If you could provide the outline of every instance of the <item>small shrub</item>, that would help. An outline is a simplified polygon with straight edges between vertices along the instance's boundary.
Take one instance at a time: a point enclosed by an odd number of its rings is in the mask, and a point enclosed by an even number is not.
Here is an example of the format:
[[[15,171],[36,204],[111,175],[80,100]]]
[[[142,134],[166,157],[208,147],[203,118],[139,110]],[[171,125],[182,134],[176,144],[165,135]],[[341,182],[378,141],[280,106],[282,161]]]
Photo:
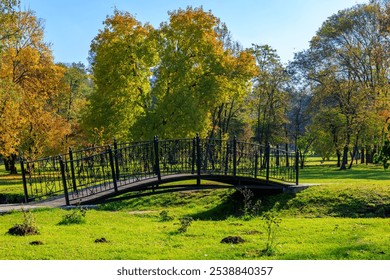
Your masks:
[[[246,187],[243,188],[237,188],[237,189],[241,194],[243,197],[243,207],[242,212],[243,210],[243,216],[244,220],[248,220],[257,215],[260,209],[261,204],[261,200],[257,200],[254,204],[252,198],[254,197],[254,193],[249,189]]]
[[[282,220],[278,217],[275,209],[273,209],[263,214],[262,220],[264,221],[264,227],[266,231],[267,240],[266,241],[266,247],[262,252],[264,255],[271,256],[275,254],[276,250],[276,246],[275,241],[276,243],[276,238],[279,227],[280,224]]]
[[[27,211],[23,210],[24,220],[22,224],[17,224],[8,230],[8,233],[12,235],[22,236],[31,235],[35,235],[39,234],[39,231],[36,225],[34,217],[31,211]]]
[[[180,228],[178,230],[179,233],[185,233],[188,229],[188,227],[192,224],[193,218],[191,217],[184,217],[180,219]]]
[[[159,214],[161,223],[162,222],[164,222],[173,220],[173,217],[168,215],[168,211],[166,210],[161,211]]]
[[[78,208],[74,208],[70,214],[67,214],[63,216],[61,221],[57,224],[60,225],[81,224],[82,224],[86,222],[85,215],[86,217],[86,209],[77,207]]]

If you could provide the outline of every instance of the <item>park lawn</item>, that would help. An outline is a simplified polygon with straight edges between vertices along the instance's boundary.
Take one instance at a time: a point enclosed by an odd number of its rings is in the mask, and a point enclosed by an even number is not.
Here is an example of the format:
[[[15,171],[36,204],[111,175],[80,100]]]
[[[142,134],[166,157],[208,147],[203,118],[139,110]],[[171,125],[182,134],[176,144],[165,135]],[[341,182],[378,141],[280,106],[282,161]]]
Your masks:
[[[24,200],[24,193],[23,189],[22,176],[19,174],[14,175],[10,175],[8,171],[6,171],[4,165],[0,163],[0,203],[10,203],[23,202]]]
[[[14,212],[0,216],[0,259],[15,259],[19,260],[36,259],[102,259],[106,260],[133,259],[167,259],[171,260],[188,259],[301,259],[339,259],[359,259],[390,260],[390,222],[388,218],[390,214],[390,172],[373,165],[355,165],[352,170],[340,171],[333,165],[325,164],[310,164],[301,173],[301,182],[317,184],[297,194],[284,194],[258,197],[261,201],[260,216],[248,219],[241,215],[243,207],[241,194],[231,189],[222,189],[171,193],[135,198],[128,198],[103,204],[99,209],[86,211],[86,224],[66,225],[57,225],[63,216],[74,210],[54,209],[37,210],[32,212],[40,231],[40,235],[24,236],[13,236],[6,233],[12,226],[23,221],[23,213]],[[276,210],[281,221],[275,241],[277,250],[271,257],[262,252],[266,243],[266,232],[261,215],[272,209]],[[186,233],[178,233],[179,219],[190,215],[194,220]],[[223,244],[219,242],[226,236],[240,236],[246,241],[241,244]],[[164,210],[175,219],[161,222],[160,213]],[[104,237],[108,242],[94,243]],[[41,245],[29,245],[34,241],[40,241]]]
[[[185,233],[178,233],[178,217],[171,221],[161,222],[159,216],[159,212],[153,212],[107,211],[91,210],[87,211],[85,224],[67,225],[57,225],[67,210],[55,209],[33,212],[41,234],[29,236],[13,236],[6,233],[9,228],[22,220],[22,213],[14,213],[2,216],[0,226],[0,259],[15,259],[19,260],[40,259],[69,259],[73,260],[92,259],[116,260],[127,259],[152,259],[165,260],[196,259],[200,260],[221,259],[361,259],[390,260],[390,240],[388,236],[390,225],[389,219],[374,218],[368,219],[354,218],[282,218],[276,241],[276,253],[272,256],[265,256],[261,251],[265,248],[266,238],[262,219],[258,218],[247,220],[232,217],[225,220],[195,220]],[[219,243],[225,237],[239,235],[247,242],[235,245]],[[105,237],[106,243],[95,243],[95,240]],[[29,245],[34,241],[41,241],[43,245]]]

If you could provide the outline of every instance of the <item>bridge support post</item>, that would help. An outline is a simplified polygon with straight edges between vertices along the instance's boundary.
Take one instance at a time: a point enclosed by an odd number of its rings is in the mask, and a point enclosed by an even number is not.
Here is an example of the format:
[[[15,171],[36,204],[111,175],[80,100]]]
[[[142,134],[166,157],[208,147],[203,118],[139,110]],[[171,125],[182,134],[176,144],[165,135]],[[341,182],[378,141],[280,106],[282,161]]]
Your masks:
[[[200,180],[201,172],[201,156],[200,141],[199,134],[197,134],[196,139],[196,146],[197,162],[196,160],[197,166],[197,186],[199,187],[201,184],[201,178]]]
[[[116,177],[114,164],[113,153],[110,145],[109,144],[108,149],[110,165],[112,176],[113,183],[115,192],[119,191],[118,190],[117,186],[117,182]]]
[[[158,138],[156,135],[154,138],[154,143],[155,161],[155,171],[158,178],[158,182],[161,182],[161,174],[160,170],[159,155]]]
[[[66,205],[69,206],[70,204],[69,200],[69,196],[67,186],[66,176],[65,171],[65,167],[64,162],[62,156],[60,156],[59,159],[60,167],[61,171],[61,175],[63,184],[64,193]]]
[[[77,190],[77,187],[75,177],[75,173],[73,157],[73,152],[71,147],[69,147],[69,158],[70,162],[71,172],[72,181],[73,189],[76,193]]]
[[[24,193],[24,202],[27,203],[28,203],[28,193],[26,177],[26,173],[24,165],[24,160],[22,156],[20,159],[20,163],[21,167],[22,177]]]

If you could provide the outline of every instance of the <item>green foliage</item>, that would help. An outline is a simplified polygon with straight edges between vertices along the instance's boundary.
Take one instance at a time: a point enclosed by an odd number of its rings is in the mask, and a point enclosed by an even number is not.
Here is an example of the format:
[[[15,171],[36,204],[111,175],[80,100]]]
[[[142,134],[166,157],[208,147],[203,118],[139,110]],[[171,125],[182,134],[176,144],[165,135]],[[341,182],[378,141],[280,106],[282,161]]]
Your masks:
[[[91,45],[90,58],[92,65],[93,77],[96,89],[90,96],[90,105],[84,117],[84,126],[92,138],[94,130],[104,131],[104,140],[111,139],[115,137],[119,140],[129,141],[131,137],[131,129],[135,122],[151,105],[151,98],[150,93],[151,85],[149,79],[153,74],[151,70],[155,65],[157,57],[153,35],[154,31],[153,27],[148,24],[142,25],[131,13],[116,11],[104,21],[104,27],[94,39]]]
[[[252,52],[256,60],[258,69],[254,84],[254,88],[248,97],[251,115],[255,133],[255,139],[262,144],[266,144],[270,142],[279,143],[285,138],[285,133],[281,128],[287,123],[286,114],[289,96],[285,88],[289,78],[275,50],[268,45],[253,45]]]
[[[162,222],[164,222],[173,220],[173,217],[168,215],[168,211],[166,210],[161,211],[159,214],[161,223]]]
[[[380,150],[379,153],[374,155],[374,163],[382,163],[384,168],[384,169],[388,169],[390,165],[390,163],[388,162],[390,159],[390,141],[389,137],[390,125],[388,125],[387,130],[387,131],[385,134],[385,138],[386,138],[383,145]]]
[[[63,225],[80,224],[84,224],[86,221],[86,212],[87,210],[81,207],[75,207],[70,214],[68,214],[64,215],[58,225]]]
[[[255,204],[254,202],[253,204],[253,199],[254,195],[253,191],[249,189],[246,187],[242,188],[237,188],[238,192],[243,196],[243,210],[242,208],[243,214],[243,218],[244,220],[248,220],[252,218],[257,215],[260,209],[261,204],[261,200],[256,200]]]
[[[22,224],[17,224],[8,230],[8,233],[12,235],[24,236],[29,235],[35,235],[39,234],[39,231],[36,225],[35,219],[31,211],[27,211],[23,209],[23,214],[24,220]]]
[[[384,169],[388,169],[390,165],[390,163],[388,162],[390,159],[390,140],[385,140],[384,144],[379,153],[374,155],[374,163],[382,163]]]
[[[187,232],[188,229],[191,225],[193,221],[193,218],[191,217],[186,216],[186,217],[181,218],[180,221],[180,228],[179,226],[178,231],[179,233],[183,233]]]
[[[264,220],[264,224],[263,226],[266,232],[266,245],[265,249],[262,250],[262,253],[268,256],[273,256],[276,252],[276,239],[280,224],[282,220],[279,216],[276,209],[275,208],[270,211],[265,212],[262,217],[263,222]],[[275,206],[278,207],[278,205]]]

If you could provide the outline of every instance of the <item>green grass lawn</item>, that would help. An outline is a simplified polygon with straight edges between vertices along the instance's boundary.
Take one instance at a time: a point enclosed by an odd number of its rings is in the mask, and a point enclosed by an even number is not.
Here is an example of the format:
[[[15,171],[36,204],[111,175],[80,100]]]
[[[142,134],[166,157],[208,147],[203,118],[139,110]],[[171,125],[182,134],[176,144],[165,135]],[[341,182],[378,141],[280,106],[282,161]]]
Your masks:
[[[243,197],[233,189],[224,189],[171,193],[122,200],[101,205],[99,209],[87,210],[84,224],[64,225],[57,225],[65,215],[74,210],[44,209],[32,212],[40,234],[28,236],[14,236],[7,233],[12,226],[23,221],[23,213],[14,212],[0,216],[0,259],[115,259],[167,259],[172,260],[189,259],[288,259],[349,259],[390,260],[390,171],[384,171],[381,167],[364,165],[354,166],[352,170],[340,171],[332,164],[326,163],[321,165],[309,161],[308,167],[301,171],[301,182],[319,184],[296,194],[283,194],[271,196],[257,195],[261,202],[259,215],[250,219],[242,217]],[[260,215],[275,208],[281,221],[275,239],[275,253],[269,257],[263,253],[267,241],[265,223]],[[178,233],[180,225],[179,219],[186,216],[192,217],[194,220],[186,233]],[[241,236],[246,242],[239,244],[224,244],[220,241],[227,236]],[[161,221],[160,214],[164,209],[173,220]],[[94,242],[104,237],[107,242]],[[34,241],[38,241],[39,245],[29,245]]]
[[[283,217],[276,240],[276,253],[271,257],[263,255],[261,251],[265,246],[266,238],[262,220],[258,218],[247,220],[232,217],[224,220],[195,220],[185,233],[178,233],[178,217],[184,213],[174,214],[175,219],[171,221],[161,222],[157,211],[147,212],[120,211],[116,212],[93,210],[87,211],[86,224],[66,225],[57,225],[67,210],[55,209],[35,212],[36,222],[40,231],[39,235],[22,237],[5,234],[10,227],[23,219],[21,213],[15,213],[1,217],[0,259],[74,259],[189,259],[377,259],[390,259],[390,242],[388,235],[390,224],[388,219],[374,218],[368,219],[356,218],[297,218]],[[219,243],[225,237],[239,235],[247,242],[235,245]],[[95,243],[95,240],[105,237],[107,243]],[[43,245],[29,245],[34,241],[40,241]]]
[[[2,164],[0,164],[0,203],[10,203],[23,202],[24,200],[24,193],[23,188],[22,177],[20,174],[14,175],[10,175],[8,171],[5,170],[5,166]]]

